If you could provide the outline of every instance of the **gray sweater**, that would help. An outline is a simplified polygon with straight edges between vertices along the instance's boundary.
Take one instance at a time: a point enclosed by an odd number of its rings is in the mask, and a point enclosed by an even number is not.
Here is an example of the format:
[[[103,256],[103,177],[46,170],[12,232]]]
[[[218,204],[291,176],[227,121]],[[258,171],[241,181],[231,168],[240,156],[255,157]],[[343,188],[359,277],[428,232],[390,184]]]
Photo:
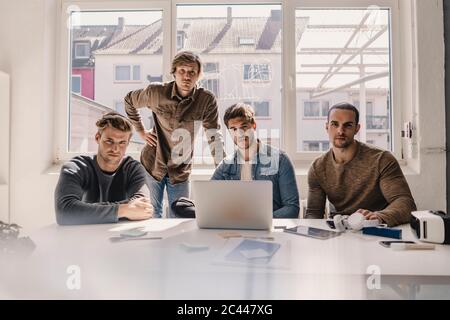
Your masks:
[[[103,172],[99,167],[96,160],[96,156],[78,156],[63,165],[55,192],[55,207],[57,223],[61,225],[91,224],[100,223],[113,223],[118,221],[118,210],[119,204],[126,203],[135,198],[149,196],[148,189],[145,184],[145,170],[139,162],[129,157],[125,157],[117,170],[112,174]]]

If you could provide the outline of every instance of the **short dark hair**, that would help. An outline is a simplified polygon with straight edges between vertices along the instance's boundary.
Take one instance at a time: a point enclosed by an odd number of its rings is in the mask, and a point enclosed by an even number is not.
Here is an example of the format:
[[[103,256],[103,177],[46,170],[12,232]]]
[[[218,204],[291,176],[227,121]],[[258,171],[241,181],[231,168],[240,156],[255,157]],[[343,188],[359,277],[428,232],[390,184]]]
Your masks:
[[[116,112],[108,112],[103,115],[98,121],[97,119],[96,125],[98,129],[98,132],[101,134],[105,128],[110,127],[117,129],[124,132],[132,132],[132,124],[129,119],[128,119],[122,115]]]
[[[243,103],[237,103],[233,105],[226,109],[224,116],[224,123],[228,129],[228,122],[232,119],[238,118],[242,118],[251,123],[255,123],[254,115],[255,115],[254,109],[250,105]]]
[[[191,63],[197,63],[198,67],[198,74],[200,75],[202,72],[202,63],[200,57],[196,53],[189,51],[182,51],[178,53],[177,53],[172,61],[171,68],[171,74],[174,74],[176,71],[176,67],[180,65]]]
[[[353,111],[355,114],[355,118],[356,126],[359,122],[359,112],[357,108],[353,105],[349,103],[345,102],[344,102],[333,105],[328,111],[327,118],[327,122],[329,122],[330,115],[331,113],[334,109],[347,110]]]

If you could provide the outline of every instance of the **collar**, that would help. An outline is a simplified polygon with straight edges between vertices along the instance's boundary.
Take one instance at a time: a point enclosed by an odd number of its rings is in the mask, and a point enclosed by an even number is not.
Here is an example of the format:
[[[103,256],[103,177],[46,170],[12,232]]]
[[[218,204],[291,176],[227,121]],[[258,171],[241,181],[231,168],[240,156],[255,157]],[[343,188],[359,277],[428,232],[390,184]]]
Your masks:
[[[257,146],[258,144],[257,152],[255,149],[256,158],[256,162],[251,160],[249,160],[253,163],[270,163],[272,158],[273,149],[268,145],[262,142],[260,141],[262,140],[257,139]],[[240,151],[239,149],[233,153],[231,157],[226,157],[230,160],[233,159],[234,163],[237,165],[238,156],[240,156]],[[251,159],[255,159],[254,155]]]
[[[176,82],[173,79],[172,83],[171,96],[172,99],[177,99],[180,101],[187,99],[191,99],[193,101],[195,100],[194,96],[197,90],[197,85],[196,83],[190,95],[183,97],[179,96],[177,90]]]

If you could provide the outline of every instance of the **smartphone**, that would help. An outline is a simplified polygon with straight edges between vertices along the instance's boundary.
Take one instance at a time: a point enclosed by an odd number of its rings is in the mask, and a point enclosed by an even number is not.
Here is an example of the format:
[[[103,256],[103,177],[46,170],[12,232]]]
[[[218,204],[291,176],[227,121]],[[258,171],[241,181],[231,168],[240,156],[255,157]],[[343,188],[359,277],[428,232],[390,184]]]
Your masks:
[[[408,241],[398,240],[394,240],[392,241],[382,241],[378,242],[381,243],[379,244],[385,247],[390,248],[390,245],[393,243],[410,243],[412,244],[416,242],[412,241]]]

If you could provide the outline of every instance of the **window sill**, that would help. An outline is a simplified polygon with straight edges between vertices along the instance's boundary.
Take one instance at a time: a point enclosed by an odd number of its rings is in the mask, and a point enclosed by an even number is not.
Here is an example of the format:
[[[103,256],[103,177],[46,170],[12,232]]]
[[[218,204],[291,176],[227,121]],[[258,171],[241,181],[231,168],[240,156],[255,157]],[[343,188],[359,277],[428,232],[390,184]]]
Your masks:
[[[214,166],[208,167],[209,166],[198,167],[194,167],[191,174],[191,180],[209,180],[213,174],[215,170]],[[311,162],[307,161],[297,161],[299,162],[294,162],[295,166],[295,175],[298,177],[305,177],[306,179]],[[410,166],[409,167],[405,160],[398,160],[398,161],[405,176],[413,176],[420,174]],[[52,164],[48,169],[44,171],[44,174],[49,175],[59,175],[63,163],[57,164]]]

